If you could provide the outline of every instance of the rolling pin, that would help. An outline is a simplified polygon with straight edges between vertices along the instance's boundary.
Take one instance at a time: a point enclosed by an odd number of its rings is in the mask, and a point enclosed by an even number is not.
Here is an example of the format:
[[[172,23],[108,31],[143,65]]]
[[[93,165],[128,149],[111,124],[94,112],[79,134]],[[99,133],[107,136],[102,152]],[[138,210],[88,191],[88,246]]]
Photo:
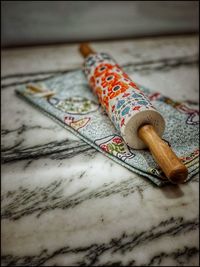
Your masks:
[[[177,184],[182,183],[186,180],[188,173],[186,166],[179,159],[166,142],[161,139],[165,128],[165,121],[163,117],[153,106],[149,100],[128,75],[120,67],[113,58],[106,53],[96,53],[88,44],[84,43],[80,45],[80,52],[85,59],[84,70],[90,86],[93,91],[98,97],[99,101],[118,131],[119,131],[126,144],[133,149],[143,149],[148,148],[154,159],[162,170],[171,183]]]

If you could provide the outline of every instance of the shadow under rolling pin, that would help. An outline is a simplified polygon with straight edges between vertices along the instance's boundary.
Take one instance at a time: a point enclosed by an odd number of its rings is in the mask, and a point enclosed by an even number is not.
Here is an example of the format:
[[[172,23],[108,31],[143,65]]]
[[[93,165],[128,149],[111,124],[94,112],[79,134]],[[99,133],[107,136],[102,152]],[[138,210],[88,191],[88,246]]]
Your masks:
[[[187,179],[188,171],[186,167],[180,160],[168,145],[168,144],[161,139],[165,126],[164,118],[162,116],[152,105],[149,100],[139,89],[136,85],[111,57],[104,53],[97,53],[91,49],[89,45],[85,43],[80,45],[80,51],[85,59],[85,70],[89,83],[94,91],[98,96],[100,102],[107,112],[110,118],[113,118],[113,109],[119,102],[119,98],[115,97],[123,92],[138,96],[138,97],[130,99],[134,107],[131,114],[126,118],[118,115],[113,122],[118,129],[117,125],[119,120],[125,123],[121,123],[120,131],[122,136],[127,145],[135,149],[141,149],[148,147],[154,159],[160,167],[168,179],[175,184],[182,183]],[[100,84],[100,77],[104,82],[103,88]],[[125,89],[121,91],[119,90],[120,86]],[[141,105],[141,103],[145,103],[145,105]]]

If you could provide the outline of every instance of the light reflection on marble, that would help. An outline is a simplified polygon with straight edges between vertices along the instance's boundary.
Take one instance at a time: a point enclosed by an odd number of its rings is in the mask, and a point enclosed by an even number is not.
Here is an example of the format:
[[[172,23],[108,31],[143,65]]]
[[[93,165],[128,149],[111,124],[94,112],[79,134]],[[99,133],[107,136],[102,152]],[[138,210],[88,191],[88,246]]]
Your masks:
[[[45,79],[53,75],[60,75],[60,71],[66,71],[81,66],[82,60],[77,51],[76,45],[49,48],[3,51],[2,56],[2,150],[2,194],[1,198],[2,254],[2,265],[42,266],[97,265],[167,266],[198,266],[199,261],[198,218],[199,179],[197,174],[188,184],[158,188],[144,178],[133,173],[104,156],[86,144],[22,100],[16,97],[14,90],[18,84],[31,80]],[[188,100],[197,101],[198,95],[198,74],[197,65],[198,55],[197,40],[195,36],[189,37],[159,38],[120,42],[93,43],[95,50],[104,50],[111,53],[122,64],[135,64],[135,81],[150,87],[178,100]],[[63,53],[67,53],[64,61]],[[26,60],[31,58],[31,64]]]

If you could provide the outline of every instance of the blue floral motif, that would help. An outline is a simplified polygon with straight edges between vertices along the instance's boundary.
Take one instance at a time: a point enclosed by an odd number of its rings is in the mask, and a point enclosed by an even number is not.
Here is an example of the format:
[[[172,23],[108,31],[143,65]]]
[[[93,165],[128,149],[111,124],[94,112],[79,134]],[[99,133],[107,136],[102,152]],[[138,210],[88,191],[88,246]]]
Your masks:
[[[39,98],[31,94],[27,94],[27,90],[25,86],[18,88],[17,93],[21,95],[29,101],[43,110],[66,128],[66,112],[74,114],[67,117],[68,122],[73,118],[80,123],[85,119],[85,108],[86,112],[94,110],[90,115],[90,123],[85,127],[78,127],[82,125],[76,124],[77,129],[73,128],[71,124],[67,125],[69,130],[97,149],[102,151],[101,145],[107,146],[108,150],[115,153],[106,153],[109,157],[131,170],[145,176],[157,185],[160,186],[166,183],[160,170],[153,162],[151,154],[147,151],[137,151],[130,149],[131,153],[135,151],[135,156],[131,158],[128,150],[124,155],[124,150],[119,153],[120,146],[118,146],[120,139],[113,140],[116,136],[124,138],[120,134],[121,122],[123,122],[124,116],[128,117],[133,112],[140,110],[140,107],[145,106],[145,109],[152,107],[149,101],[140,93],[134,90],[129,89],[130,94],[125,93],[116,98],[116,107],[112,112],[111,117],[113,124],[105,114],[101,108],[90,109],[87,101],[68,101],[66,104],[66,99],[77,99],[77,97],[89,99],[96,99],[91,91],[85,89],[85,80],[80,69],[55,78],[50,81],[45,82],[46,87],[55,90],[55,95],[49,100],[43,97]],[[190,108],[186,108],[184,104],[179,104],[168,98],[161,96],[154,99],[155,108],[162,113],[165,118],[167,127],[164,136],[165,140],[170,140],[174,150],[179,156],[182,161],[184,160],[184,164],[188,164],[188,168],[189,172],[187,180],[191,179],[191,177],[199,171],[199,165],[197,158],[199,154],[199,150],[196,146],[198,143],[199,129],[198,125],[199,119],[198,111]],[[95,63],[92,69],[86,61],[86,68],[92,72],[102,58],[100,56],[94,58]],[[141,90],[148,95],[158,94],[147,89]],[[93,60],[91,57],[88,63],[93,64]],[[81,109],[82,112],[77,112],[77,109]],[[110,62],[107,58],[105,62]],[[70,104],[78,104],[75,106]],[[131,101],[129,103],[129,96]],[[95,140],[101,140],[98,142]]]
[[[119,109],[125,102],[125,100],[119,100],[117,104],[117,109]]]
[[[127,107],[125,107],[122,111],[121,113],[123,117],[124,116],[127,114],[128,114],[129,110],[130,110],[130,106]]]
[[[144,100],[141,100],[137,102],[139,105],[145,105],[145,106],[149,104],[150,103]]]
[[[96,61],[94,59],[91,55],[89,58],[88,56],[86,63],[88,67],[90,67],[94,65]]]
[[[144,97],[140,94],[134,92],[132,95],[133,98],[142,98]]]

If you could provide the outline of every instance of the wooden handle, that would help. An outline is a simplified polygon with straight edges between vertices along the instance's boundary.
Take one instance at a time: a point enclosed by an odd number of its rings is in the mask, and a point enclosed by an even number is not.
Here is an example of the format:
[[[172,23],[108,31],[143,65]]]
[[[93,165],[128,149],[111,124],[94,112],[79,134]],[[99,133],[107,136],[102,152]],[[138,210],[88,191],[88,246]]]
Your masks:
[[[79,48],[80,52],[83,56],[85,59],[88,55],[93,54],[97,53],[96,52],[90,48],[92,47],[88,46],[90,45],[86,43],[82,43]]]
[[[138,129],[138,135],[143,142],[147,145],[155,160],[161,168],[165,174],[168,179],[173,183],[177,184],[178,183],[183,183],[187,177],[188,173],[188,171],[186,167],[175,154],[165,141],[163,141],[157,134],[154,129],[152,125],[144,125]]]
[[[138,130],[138,135],[141,139],[148,147],[151,153],[155,160],[163,171],[168,179],[173,183],[177,184],[178,183],[183,183],[187,177],[188,173],[188,171],[185,165],[181,163],[181,162],[175,154],[171,149],[157,134],[154,129],[152,125],[144,125]],[[84,44],[81,44],[79,49],[84,58],[91,54],[95,54],[95,53],[90,47],[87,43],[82,43]]]

